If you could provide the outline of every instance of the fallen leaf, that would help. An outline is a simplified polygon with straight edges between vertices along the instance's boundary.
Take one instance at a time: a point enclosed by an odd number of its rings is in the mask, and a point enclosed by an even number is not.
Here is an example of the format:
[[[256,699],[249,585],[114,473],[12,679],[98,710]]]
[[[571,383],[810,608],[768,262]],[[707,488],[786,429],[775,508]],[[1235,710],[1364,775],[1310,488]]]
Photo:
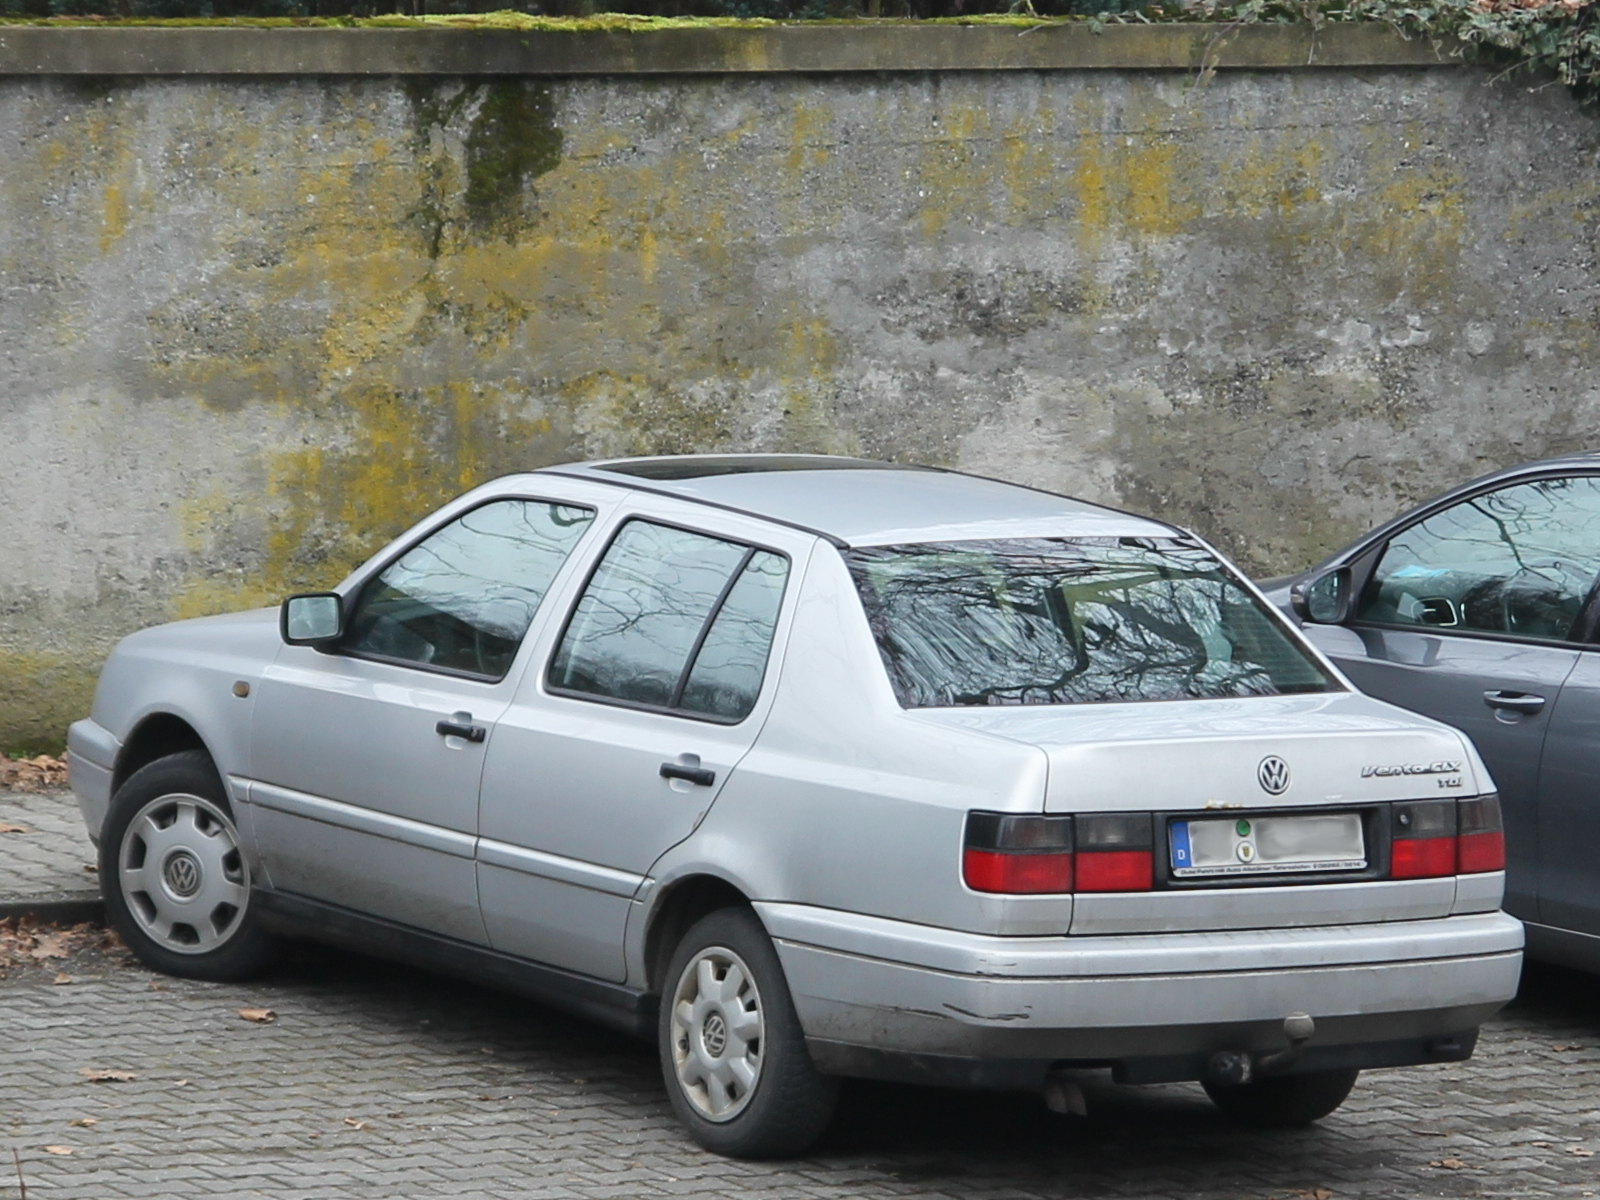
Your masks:
[[[1451,1170],[1459,1170],[1467,1167],[1468,1164],[1461,1160],[1456,1158],[1446,1158],[1446,1159],[1430,1161],[1427,1165],[1433,1168],[1439,1168]]]
[[[4,822],[0,822],[0,833],[14,833],[23,834],[31,832],[29,828],[24,826]]]
[[[1544,1148],[1553,1148],[1554,1143],[1547,1141],[1533,1141],[1527,1144],[1535,1147]]]
[[[238,1015],[243,1019],[250,1022],[260,1024],[268,1024],[276,1021],[276,1014],[273,1010],[266,1008],[246,1008],[238,1010]]]
[[[89,1117],[83,1117],[70,1120],[68,1124],[75,1127],[90,1128],[96,1126],[99,1122],[97,1118]]]
[[[48,1145],[43,1147],[45,1152],[53,1155],[62,1156],[72,1155],[73,1149],[69,1147],[57,1145]]]
[[[1290,1188],[1289,1193],[1304,1200],[1330,1200],[1335,1194],[1331,1189],[1320,1186],[1309,1188]]]
[[[91,1068],[80,1068],[79,1074],[91,1082],[126,1082],[135,1080],[137,1076],[135,1072],[119,1069]]]
[[[1585,1048],[1582,1044],[1570,1043],[1557,1043],[1552,1045],[1552,1049],[1559,1052],[1581,1051]]]
[[[75,977],[66,973],[58,973],[55,977],[53,981],[55,985],[68,985],[75,982]]]
[[[29,953],[32,958],[39,960],[50,958],[66,958],[70,952],[67,943],[72,931],[61,931],[38,935],[36,945]]]
[[[98,873],[98,866],[94,864],[84,864],[82,868],[85,872],[92,873]]]
[[[191,1082],[188,1078],[175,1080],[175,1086],[190,1086]]]
[[[1574,1145],[1565,1148],[1566,1153],[1579,1157],[1593,1157],[1595,1152],[1584,1147]]]
[[[352,1117],[345,1117],[344,1124],[355,1130],[366,1130],[371,1128],[370,1123],[364,1120]]]

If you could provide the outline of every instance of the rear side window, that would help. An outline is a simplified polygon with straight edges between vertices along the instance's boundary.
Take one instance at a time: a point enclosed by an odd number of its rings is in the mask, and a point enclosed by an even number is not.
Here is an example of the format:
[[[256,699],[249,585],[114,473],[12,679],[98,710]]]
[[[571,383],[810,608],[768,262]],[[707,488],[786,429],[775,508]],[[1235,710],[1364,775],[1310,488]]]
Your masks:
[[[998,540],[860,548],[845,553],[899,701],[906,707],[1067,704],[1282,694],[1338,690],[1331,677],[1208,552],[1173,539],[1090,538]]]
[[[1567,639],[1600,570],[1600,479],[1574,476],[1519,484],[1460,502],[1409,527],[1390,540],[1363,594],[1356,618],[1378,624],[1419,626],[1540,639]]]
[[[592,509],[532,500],[508,499],[481,505],[428,536],[366,584],[355,603],[343,649],[356,655],[497,679],[504,676],[555,575],[594,517]]]
[[[760,692],[789,569],[787,558],[775,552],[637,519],[625,524],[605,553],[573,611],[548,673],[548,686],[556,692],[732,723],[747,717]]]

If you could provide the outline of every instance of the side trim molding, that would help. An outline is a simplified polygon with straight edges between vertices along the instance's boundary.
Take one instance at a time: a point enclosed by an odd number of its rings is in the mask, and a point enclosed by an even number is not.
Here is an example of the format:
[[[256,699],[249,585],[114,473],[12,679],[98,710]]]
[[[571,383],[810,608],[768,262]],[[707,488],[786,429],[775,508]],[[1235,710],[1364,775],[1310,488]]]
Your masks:
[[[444,974],[461,977],[550,1005],[644,1040],[655,1038],[658,1001],[656,995],[515,957],[289,893],[258,887],[251,894],[266,927],[275,931],[335,945]]]
[[[628,898],[634,897],[646,878],[642,876],[548,853],[524,848],[484,838],[479,838],[477,855],[479,863],[503,868]]]
[[[1600,970],[1600,936],[1531,922],[1525,922],[1527,957],[1541,961],[1592,972]]]
[[[257,781],[249,781],[247,803],[293,815],[362,832],[469,860],[474,858],[477,838],[472,835],[409,819],[381,813],[355,805],[320,797]]]

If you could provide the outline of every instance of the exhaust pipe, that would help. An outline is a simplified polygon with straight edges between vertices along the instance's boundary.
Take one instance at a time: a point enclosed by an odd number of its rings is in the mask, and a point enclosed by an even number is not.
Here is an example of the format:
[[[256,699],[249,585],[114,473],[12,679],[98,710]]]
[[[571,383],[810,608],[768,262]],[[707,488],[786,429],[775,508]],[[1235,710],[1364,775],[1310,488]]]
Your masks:
[[[1224,1086],[1243,1085],[1260,1076],[1281,1072],[1300,1058],[1305,1046],[1315,1033],[1315,1022],[1308,1013],[1298,1012],[1289,1015],[1283,1022],[1283,1031],[1288,1044],[1286,1048],[1258,1056],[1244,1051],[1221,1050],[1212,1054],[1207,1064],[1206,1077],[1209,1082]]]

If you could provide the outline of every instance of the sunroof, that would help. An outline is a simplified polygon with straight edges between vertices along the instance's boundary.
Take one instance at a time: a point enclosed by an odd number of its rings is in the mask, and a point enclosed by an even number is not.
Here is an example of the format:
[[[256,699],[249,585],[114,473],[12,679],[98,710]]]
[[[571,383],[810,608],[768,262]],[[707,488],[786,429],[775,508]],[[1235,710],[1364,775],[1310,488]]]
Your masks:
[[[596,469],[654,480],[680,480],[736,474],[820,470],[920,470],[924,468],[889,462],[823,455],[770,455],[679,456],[641,459],[597,465]]]

